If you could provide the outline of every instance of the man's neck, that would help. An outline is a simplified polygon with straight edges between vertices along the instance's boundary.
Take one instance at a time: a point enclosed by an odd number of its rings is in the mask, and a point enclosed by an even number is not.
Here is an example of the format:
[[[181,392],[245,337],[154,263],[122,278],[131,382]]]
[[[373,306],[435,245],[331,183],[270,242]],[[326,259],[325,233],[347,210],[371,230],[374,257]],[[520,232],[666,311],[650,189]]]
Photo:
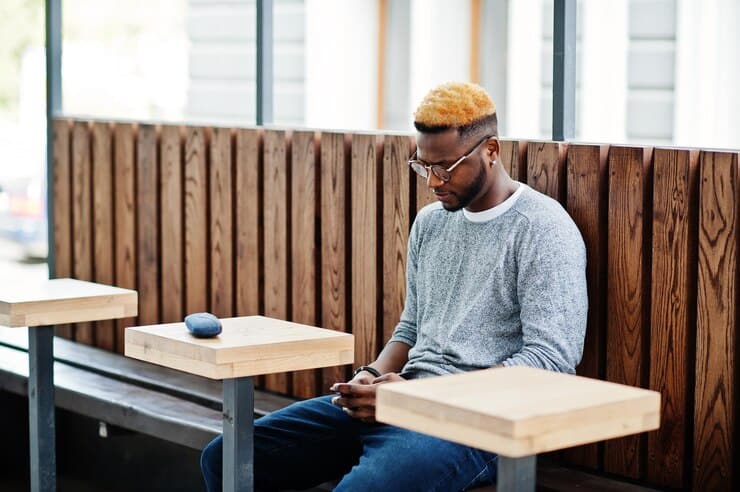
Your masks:
[[[512,195],[517,189],[519,184],[515,181],[505,172],[500,172],[494,181],[486,192],[467,207],[466,210],[470,212],[479,212],[490,209],[502,203]]]

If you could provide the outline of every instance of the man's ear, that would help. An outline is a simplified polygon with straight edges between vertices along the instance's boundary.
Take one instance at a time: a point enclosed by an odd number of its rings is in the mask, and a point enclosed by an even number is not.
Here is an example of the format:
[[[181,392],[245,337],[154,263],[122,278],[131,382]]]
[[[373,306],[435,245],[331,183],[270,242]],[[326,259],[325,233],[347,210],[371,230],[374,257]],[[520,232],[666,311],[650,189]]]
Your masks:
[[[489,138],[486,142],[486,147],[487,155],[489,159],[489,162],[497,161],[499,159],[500,145],[498,138],[495,136]]]

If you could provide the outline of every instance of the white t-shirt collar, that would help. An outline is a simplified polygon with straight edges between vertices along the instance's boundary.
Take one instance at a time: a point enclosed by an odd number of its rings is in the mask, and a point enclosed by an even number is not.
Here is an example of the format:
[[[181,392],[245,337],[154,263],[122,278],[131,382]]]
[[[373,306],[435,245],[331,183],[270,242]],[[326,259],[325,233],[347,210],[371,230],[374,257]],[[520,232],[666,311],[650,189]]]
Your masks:
[[[489,221],[503,214],[512,207],[523,192],[527,185],[523,183],[519,183],[519,186],[513,194],[501,203],[489,209],[478,212],[473,212],[463,209],[463,213],[466,219],[472,222],[479,223]]]

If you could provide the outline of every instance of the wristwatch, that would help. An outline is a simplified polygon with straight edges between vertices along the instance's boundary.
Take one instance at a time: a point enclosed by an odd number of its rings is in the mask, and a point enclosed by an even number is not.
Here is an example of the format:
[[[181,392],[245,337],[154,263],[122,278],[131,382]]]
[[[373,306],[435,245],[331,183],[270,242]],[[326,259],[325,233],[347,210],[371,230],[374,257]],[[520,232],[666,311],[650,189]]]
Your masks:
[[[374,368],[369,366],[363,365],[354,370],[353,377],[360,373],[360,372],[365,371],[370,373],[375,377],[379,377],[382,375],[381,374],[378,370]]]

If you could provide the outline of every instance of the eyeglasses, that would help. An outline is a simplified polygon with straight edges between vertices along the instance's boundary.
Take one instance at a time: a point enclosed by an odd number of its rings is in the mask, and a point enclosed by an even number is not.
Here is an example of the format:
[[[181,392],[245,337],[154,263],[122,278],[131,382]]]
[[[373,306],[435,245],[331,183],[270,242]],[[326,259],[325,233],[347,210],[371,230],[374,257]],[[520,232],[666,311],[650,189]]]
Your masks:
[[[485,141],[494,135],[489,135],[480,140],[472,149],[455,161],[450,167],[446,168],[438,164],[429,164],[417,158],[418,149],[409,159],[408,164],[414,172],[424,179],[428,179],[429,175],[429,170],[442,181],[447,182],[451,179],[451,172],[463,161],[468,157]]]

